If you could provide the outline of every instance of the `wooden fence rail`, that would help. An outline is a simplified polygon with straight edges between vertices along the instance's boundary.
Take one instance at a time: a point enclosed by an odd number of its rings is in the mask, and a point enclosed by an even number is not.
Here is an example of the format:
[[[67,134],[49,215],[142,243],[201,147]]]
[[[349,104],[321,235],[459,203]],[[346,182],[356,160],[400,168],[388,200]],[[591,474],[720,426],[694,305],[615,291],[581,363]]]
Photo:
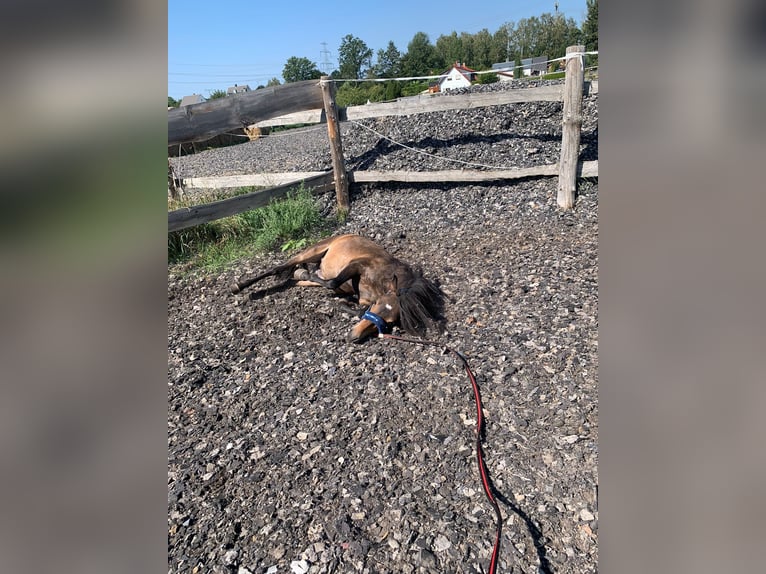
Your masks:
[[[523,168],[515,168],[499,170],[434,170],[420,172],[389,170],[385,171],[367,170],[347,172],[349,181],[355,183],[390,182],[394,181],[405,182],[476,182],[509,180],[542,176],[554,176],[558,174],[559,164],[547,164]],[[268,187],[303,181],[327,173],[319,171],[315,172],[289,172],[252,174],[190,178],[182,180],[185,188],[219,189],[251,186]],[[579,162],[578,177],[593,177],[598,175],[598,161]]]
[[[567,72],[564,86],[558,85],[506,90],[497,92],[401,98],[393,102],[384,102],[339,109],[335,106],[333,84],[326,78],[286,84],[171,110],[168,114],[168,145],[205,140],[229,130],[254,125],[260,127],[293,123],[327,122],[334,173],[288,174],[259,174],[252,176],[233,176],[241,181],[249,177],[271,178],[308,176],[303,179],[305,185],[318,191],[335,187],[340,209],[348,210],[348,182],[396,181],[411,182],[456,181],[486,181],[559,174],[557,202],[564,210],[573,206],[577,177],[598,176],[598,162],[578,162],[582,110],[583,79],[582,60],[583,45],[567,47]],[[405,115],[536,101],[563,101],[564,105],[562,149],[559,164],[519,169],[487,171],[449,170],[426,172],[346,172],[338,122],[375,117]],[[297,185],[294,181],[273,188],[203,205],[173,211],[168,213],[168,231],[174,231],[265,205],[274,198],[283,197]]]
[[[221,98],[168,110],[168,146],[182,143],[203,141],[233,129],[246,127],[260,121],[291,113],[315,109],[323,107],[323,98],[316,79],[260,89],[231,97]]]
[[[176,231],[266,205],[271,200],[284,197],[302,183],[314,193],[322,193],[335,188],[333,171],[321,172],[289,173],[279,174],[258,174],[238,176],[223,176],[216,178],[199,178],[202,187],[234,187],[273,184],[275,175],[291,179],[282,185],[263,191],[258,191],[215,202],[177,210],[169,214],[169,231]],[[368,170],[347,172],[348,180],[354,183],[393,182],[420,183],[509,181],[522,178],[557,175],[559,170],[558,163],[524,168],[486,171],[472,170],[439,170],[419,172],[403,171],[378,171]],[[596,177],[598,173],[598,161],[588,161],[579,163],[578,177]]]
[[[457,110],[508,104],[538,101],[563,101],[564,86],[556,85],[527,88],[523,88],[501,92],[452,95],[425,95],[404,97],[392,102],[379,102],[339,109],[339,120],[346,121],[391,115],[404,115],[435,111]],[[257,122],[254,126],[259,128],[307,124],[325,123],[326,119],[323,108],[308,111],[296,112]],[[598,81],[583,83],[584,94],[598,93]]]
[[[266,190],[253,192],[226,199],[176,210],[168,213],[168,232],[176,231],[237,214],[246,211],[265,206],[274,199],[279,199],[288,195],[290,191],[298,188],[301,182],[292,182]],[[303,185],[311,189],[315,193],[327,191],[334,188],[332,171],[302,180]]]

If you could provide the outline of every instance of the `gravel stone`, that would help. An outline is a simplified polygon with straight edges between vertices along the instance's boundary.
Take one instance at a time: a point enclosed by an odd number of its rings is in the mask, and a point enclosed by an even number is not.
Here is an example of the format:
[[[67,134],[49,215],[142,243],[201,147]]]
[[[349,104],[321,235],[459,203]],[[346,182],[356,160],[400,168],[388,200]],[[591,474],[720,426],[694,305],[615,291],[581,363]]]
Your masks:
[[[168,278],[168,572],[217,571],[290,572],[292,563],[305,563],[309,573],[486,572],[495,534],[493,509],[484,496],[475,461],[476,410],[470,384],[458,360],[440,349],[377,339],[354,345],[344,339],[358,312],[319,287],[267,291],[269,281],[234,297],[228,287],[236,279],[279,263],[286,255],[276,252],[249,257],[217,275],[185,274],[170,268]],[[598,349],[598,181],[581,180],[574,210],[563,212],[557,208],[555,177],[482,184],[374,184],[353,186],[350,216],[333,233],[361,233],[439,281],[448,296],[445,331],[428,336],[465,354],[481,389],[485,417],[484,452],[504,519],[498,572],[597,572]],[[415,147],[470,161],[517,167],[557,161],[561,123],[560,103],[534,103],[365,121],[366,125]],[[326,128],[314,135],[313,128],[180,158],[183,168],[201,174],[330,169]],[[446,169],[446,163],[399,149],[356,125],[344,124],[343,145],[351,169]],[[597,160],[597,96],[586,97],[582,155]],[[333,192],[316,198],[328,214],[335,208]]]

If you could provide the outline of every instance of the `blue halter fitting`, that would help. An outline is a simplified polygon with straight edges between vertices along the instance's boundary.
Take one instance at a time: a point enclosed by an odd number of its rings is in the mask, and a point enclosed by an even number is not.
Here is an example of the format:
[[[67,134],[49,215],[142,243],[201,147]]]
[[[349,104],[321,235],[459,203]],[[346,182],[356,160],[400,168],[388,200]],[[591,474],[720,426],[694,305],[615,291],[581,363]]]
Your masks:
[[[384,319],[380,316],[372,312],[368,309],[362,316],[361,318],[367,320],[371,322],[377,327],[379,334],[384,334],[388,330],[387,325]]]

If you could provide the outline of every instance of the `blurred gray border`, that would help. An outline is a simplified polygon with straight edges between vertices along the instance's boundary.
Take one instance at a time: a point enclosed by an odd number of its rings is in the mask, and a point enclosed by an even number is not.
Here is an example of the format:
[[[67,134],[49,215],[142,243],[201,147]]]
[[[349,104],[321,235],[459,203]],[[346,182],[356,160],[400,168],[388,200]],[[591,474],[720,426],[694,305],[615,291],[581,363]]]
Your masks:
[[[708,2],[605,3],[600,15],[600,331],[600,567],[606,572],[722,572],[763,570],[759,541],[766,539],[762,485],[766,484],[766,392],[764,363],[766,312],[761,301],[766,290],[762,214],[766,212],[764,176],[766,117],[766,10],[762,1]]]

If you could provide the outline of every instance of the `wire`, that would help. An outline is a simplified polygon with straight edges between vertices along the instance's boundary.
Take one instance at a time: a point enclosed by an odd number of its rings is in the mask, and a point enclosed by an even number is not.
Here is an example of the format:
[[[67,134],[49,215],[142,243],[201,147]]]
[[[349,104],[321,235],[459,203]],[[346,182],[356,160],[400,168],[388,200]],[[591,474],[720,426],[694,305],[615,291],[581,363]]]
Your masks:
[[[361,127],[394,144],[414,152],[434,158],[441,161],[452,162],[474,167],[483,167],[489,169],[509,169],[504,166],[494,166],[455,159],[442,157],[407,145],[397,141],[371,128],[353,120],[348,120],[349,122]]]
[[[386,78],[370,78],[352,79],[348,78],[344,79],[338,78],[334,78],[329,81],[336,82],[373,82],[406,81],[433,79],[437,79],[445,77],[446,73],[435,75],[413,76],[404,77]],[[531,64],[522,64],[501,68],[477,71],[469,69],[471,74],[478,75],[488,74],[502,72],[510,72],[519,69],[528,68]],[[598,55],[598,51],[586,51],[584,52],[574,52],[558,58],[549,59],[543,62],[538,62],[537,65],[542,64],[548,65],[552,63],[586,55]]]

